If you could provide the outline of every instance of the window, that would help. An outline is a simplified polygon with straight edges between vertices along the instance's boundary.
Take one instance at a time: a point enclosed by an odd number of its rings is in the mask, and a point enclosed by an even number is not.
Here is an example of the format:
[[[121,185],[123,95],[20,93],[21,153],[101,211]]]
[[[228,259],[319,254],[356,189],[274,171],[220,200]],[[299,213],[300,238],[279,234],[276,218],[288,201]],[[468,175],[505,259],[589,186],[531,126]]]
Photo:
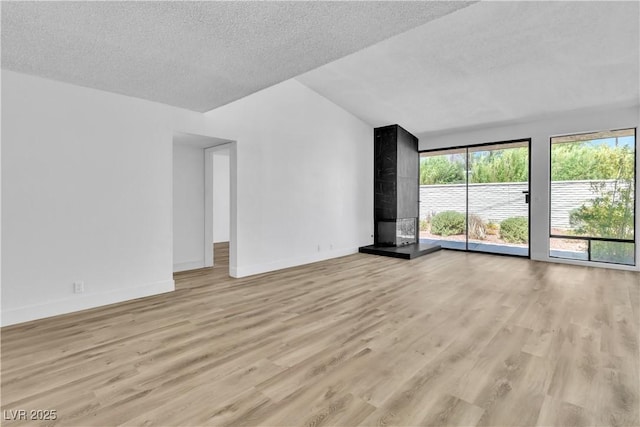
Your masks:
[[[621,130],[555,137],[551,138],[550,240],[550,257],[630,265],[635,265],[635,192],[636,170],[636,129]]]

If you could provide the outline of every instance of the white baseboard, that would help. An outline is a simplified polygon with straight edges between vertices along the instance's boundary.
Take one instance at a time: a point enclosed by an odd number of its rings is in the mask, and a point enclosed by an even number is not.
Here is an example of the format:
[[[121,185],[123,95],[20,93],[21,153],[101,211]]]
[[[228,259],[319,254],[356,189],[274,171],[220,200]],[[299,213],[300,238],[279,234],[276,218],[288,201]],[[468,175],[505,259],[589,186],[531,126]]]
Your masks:
[[[5,326],[83,310],[144,297],[174,291],[175,289],[175,284],[173,280],[167,280],[128,288],[98,293],[78,294],[72,297],[44,303],[3,310],[1,316],[1,326]]]
[[[358,247],[354,248],[345,248],[322,252],[301,257],[275,261],[269,263],[257,264],[249,266],[239,266],[235,268],[230,268],[230,276],[238,278],[284,269],[326,260],[339,257],[353,254],[358,252]]]
[[[200,260],[198,261],[190,262],[178,263],[173,265],[173,273],[178,272],[204,268],[205,266],[204,260]]]

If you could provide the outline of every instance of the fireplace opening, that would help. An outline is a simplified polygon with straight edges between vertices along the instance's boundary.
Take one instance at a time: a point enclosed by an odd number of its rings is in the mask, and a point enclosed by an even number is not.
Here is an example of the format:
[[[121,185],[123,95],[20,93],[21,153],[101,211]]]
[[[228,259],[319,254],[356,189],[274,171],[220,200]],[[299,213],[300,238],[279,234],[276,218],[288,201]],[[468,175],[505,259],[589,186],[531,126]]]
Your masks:
[[[401,219],[387,220],[382,220],[377,222],[377,245],[384,246],[394,246],[394,247],[412,244],[417,242],[417,218],[399,218]]]

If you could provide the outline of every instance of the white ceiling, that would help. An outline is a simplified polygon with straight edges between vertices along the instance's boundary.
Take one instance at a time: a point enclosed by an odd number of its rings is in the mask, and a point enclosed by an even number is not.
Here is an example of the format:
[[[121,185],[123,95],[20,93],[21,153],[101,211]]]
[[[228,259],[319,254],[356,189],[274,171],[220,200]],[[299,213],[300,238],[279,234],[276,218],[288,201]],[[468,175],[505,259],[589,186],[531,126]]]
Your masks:
[[[467,6],[470,2],[238,2],[101,2],[6,2],[2,1],[2,68],[141,98],[204,112],[305,72],[392,36]]]
[[[640,13],[638,2],[481,2],[406,32],[299,76],[299,81],[374,126],[398,123],[420,137],[433,132],[511,122],[563,112],[609,105],[639,105]]]

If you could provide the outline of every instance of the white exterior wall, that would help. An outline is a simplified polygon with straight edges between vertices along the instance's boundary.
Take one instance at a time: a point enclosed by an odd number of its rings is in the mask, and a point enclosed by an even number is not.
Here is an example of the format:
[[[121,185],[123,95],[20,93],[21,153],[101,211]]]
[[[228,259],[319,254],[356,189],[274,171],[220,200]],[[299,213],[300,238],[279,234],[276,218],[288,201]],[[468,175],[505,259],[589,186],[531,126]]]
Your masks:
[[[497,223],[509,217],[529,217],[528,209],[523,192],[528,190],[528,183],[503,183],[481,184],[474,183],[469,185],[469,213],[478,215],[486,221]],[[599,181],[561,181],[552,183],[552,195],[553,199],[551,215],[551,223],[553,227],[565,229],[571,228],[569,221],[570,212],[581,205],[586,204],[598,195],[591,186]],[[420,190],[420,218],[423,219],[429,215],[433,215],[442,211],[451,210],[464,213],[466,209],[466,184],[448,184],[446,185],[421,185]],[[606,186],[608,190],[613,188],[613,181],[609,181]]]

